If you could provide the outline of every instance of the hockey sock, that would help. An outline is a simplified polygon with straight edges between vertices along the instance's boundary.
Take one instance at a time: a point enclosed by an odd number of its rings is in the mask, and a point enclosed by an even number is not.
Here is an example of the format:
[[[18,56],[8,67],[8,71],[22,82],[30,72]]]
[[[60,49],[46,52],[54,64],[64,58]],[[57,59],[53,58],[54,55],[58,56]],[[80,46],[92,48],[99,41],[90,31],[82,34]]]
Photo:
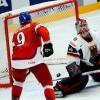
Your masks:
[[[19,100],[20,97],[22,92],[22,87],[21,87],[14,85],[13,84],[12,91],[12,100]]]
[[[54,91],[53,89],[47,88],[47,90],[46,88],[44,92],[46,99],[47,100],[55,100],[55,96]]]

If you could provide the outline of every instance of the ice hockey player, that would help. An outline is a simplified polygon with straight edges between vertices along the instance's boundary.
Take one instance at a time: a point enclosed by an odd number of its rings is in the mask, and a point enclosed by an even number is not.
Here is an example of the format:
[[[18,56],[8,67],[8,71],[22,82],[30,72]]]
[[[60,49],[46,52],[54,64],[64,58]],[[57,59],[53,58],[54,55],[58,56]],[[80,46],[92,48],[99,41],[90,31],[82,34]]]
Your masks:
[[[13,70],[13,74],[14,82],[12,88],[12,100],[19,100],[22,92],[23,86],[23,84],[25,80],[27,75],[27,71],[29,70],[30,72],[34,74],[37,79],[41,84],[44,89],[44,93],[46,100],[55,100],[55,96],[53,86],[52,78],[49,70],[47,65],[44,63],[43,56],[46,57],[48,57],[53,54],[53,46],[50,40],[50,35],[48,29],[44,26],[37,22],[32,22],[32,20],[31,15],[27,12],[21,12],[19,16],[19,19],[21,27],[14,33],[12,42],[13,44],[12,62]],[[41,48],[43,42],[43,54],[41,54]]]
[[[77,32],[77,36],[71,41],[70,41],[67,52],[67,57],[69,58],[68,65],[66,67],[67,71],[69,75],[69,77],[67,78],[63,78],[62,80],[58,81],[54,87],[56,97],[63,97],[69,94],[70,94],[81,91],[81,90],[85,88],[87,84],[89,79],[89,75],[82,75],[82,73],[91,71],[95,70],[100,69],[100,37],[98,32],[91,30],[90,31],[86,20],[82,19],[78,19],[76,23],[75,24]],[[100,73],[91,74],[91,75],[94,81],[99,82],[100,82]]]

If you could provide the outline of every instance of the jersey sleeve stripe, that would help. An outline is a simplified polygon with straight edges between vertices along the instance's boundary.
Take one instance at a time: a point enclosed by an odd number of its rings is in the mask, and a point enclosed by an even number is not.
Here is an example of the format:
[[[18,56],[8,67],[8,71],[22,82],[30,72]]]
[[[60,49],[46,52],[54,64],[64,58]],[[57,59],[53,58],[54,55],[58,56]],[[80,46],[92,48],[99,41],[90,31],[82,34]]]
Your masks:
[[[80,56],[78,55],[68,53],[67,56],[75,58],[80,58]]]

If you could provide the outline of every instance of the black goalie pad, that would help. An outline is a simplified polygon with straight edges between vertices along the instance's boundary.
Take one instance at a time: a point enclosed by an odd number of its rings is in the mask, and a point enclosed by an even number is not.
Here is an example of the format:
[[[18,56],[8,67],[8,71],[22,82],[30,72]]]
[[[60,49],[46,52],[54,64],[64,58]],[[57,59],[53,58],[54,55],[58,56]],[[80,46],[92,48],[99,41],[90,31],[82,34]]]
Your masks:
[[[88,75],[96,73],[100,73],[100,65],[90,66],[85,63],[81,61],[80,64],[80,66],[79,66],[74,62],[70,64],[67,66],[66,67],[67,71],[68,71],[70,77],[74,77],[82,75]]]
[[[85,88],[85,87],[88,82],[88,76],[77,76],[79,77],[75,77],[71,78],[72,77],[63,78],[62,80],[58,81],[57,82],[54,87],[55,94],[56,98],[60,98],[64,97],[69,94],[75,93],[79,91],[80,91]]]
[[[66,68],[68,72],[70,77],[74,77],[80,75],[81,75],[81,72],[82,74],[80,67],[75,63],[77,62],[74,62],[72,63],[67,66],[66,67]]]

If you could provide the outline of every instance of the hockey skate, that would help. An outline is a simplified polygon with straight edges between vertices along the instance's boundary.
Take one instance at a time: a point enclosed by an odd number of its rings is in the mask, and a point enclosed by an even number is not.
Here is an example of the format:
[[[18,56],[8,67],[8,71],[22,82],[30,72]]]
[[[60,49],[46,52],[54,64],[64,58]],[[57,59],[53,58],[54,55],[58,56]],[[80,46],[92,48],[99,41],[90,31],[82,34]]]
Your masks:
[[[65,94],[62,88],[62,85],[60,81],[59,82],[57,81],[56,85],[54,87],[55,94],[56,98],[60,98],[65,96]]]

